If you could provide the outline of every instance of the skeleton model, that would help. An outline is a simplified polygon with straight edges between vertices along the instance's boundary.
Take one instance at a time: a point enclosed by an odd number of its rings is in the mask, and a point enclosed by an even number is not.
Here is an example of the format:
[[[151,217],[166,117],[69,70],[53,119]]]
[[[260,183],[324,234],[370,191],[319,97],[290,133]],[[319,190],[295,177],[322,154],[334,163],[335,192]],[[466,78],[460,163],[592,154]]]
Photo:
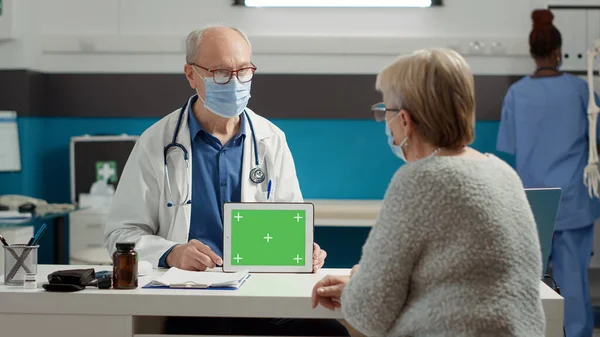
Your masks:
[[[588,188],[590,197],[600,197],[600,173],[599,160],[597,146],[597,122],[600,109],[596,103],[595,99],[593,67],[594,69],[594,61],[597,56],[600,60],[600,40],[596,40],[588,51],[588,57],[587,72],[589,92],[588,114],[589,126],[589,153],[588,164],[584,171],[584,183]]]

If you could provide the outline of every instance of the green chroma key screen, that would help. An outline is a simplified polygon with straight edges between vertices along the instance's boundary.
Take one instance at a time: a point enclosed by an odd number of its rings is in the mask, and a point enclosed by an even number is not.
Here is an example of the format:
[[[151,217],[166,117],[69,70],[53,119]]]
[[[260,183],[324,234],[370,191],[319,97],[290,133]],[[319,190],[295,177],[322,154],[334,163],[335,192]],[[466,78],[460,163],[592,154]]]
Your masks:
[[[232,265],[288,266],[301,266],[305,264],[305,237],[306,215],[304,210],[233,210],[231,221],[231,261]]]

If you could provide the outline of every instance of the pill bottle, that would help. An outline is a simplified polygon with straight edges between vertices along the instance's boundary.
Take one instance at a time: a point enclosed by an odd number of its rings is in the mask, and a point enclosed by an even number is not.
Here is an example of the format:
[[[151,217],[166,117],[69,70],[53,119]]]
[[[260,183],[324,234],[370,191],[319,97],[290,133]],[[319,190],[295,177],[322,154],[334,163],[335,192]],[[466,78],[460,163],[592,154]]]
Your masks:
[[[116,249],[117,249],[113,255],[113,289],[134,289],[138,287],[138,256],[135,250],[135,243],[131,242],[121,242],[116,244]]]
[[[35,289],[37,288],[37,284],[36,275],[35,273],[26,273],[25,276],[23,286],[26,289]]]

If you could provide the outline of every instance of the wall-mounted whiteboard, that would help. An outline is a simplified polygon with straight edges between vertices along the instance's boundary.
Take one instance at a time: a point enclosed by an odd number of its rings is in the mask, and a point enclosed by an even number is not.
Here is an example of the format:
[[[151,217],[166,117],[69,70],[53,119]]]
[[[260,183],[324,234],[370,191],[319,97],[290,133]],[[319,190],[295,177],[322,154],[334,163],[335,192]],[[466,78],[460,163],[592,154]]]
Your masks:
[[[17,115],[15,111],[0,111],[0,172],[12,172],[21,170],[21,164],[19,138],[18,134]]]

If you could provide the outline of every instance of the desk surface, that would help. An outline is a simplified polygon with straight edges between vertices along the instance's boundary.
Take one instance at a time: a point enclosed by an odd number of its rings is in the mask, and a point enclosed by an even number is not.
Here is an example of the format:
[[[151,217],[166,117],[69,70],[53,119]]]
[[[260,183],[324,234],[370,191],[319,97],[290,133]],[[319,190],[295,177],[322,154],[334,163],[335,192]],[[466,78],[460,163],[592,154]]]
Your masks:
[[[178,315],[183,316],[255,317],[310,318],[343,318],[339,310],[333,311],[320,307],[311,309],[311,292],[314,284],[326,274],[349,274],[350,269],[324,269],[315,274],[253,274],[239,290],[221,290],[141,289],[152,279],[166,270],[153,270],[151,274],[140,278],[139,288],[132,290],[101,290],[90,286],[82,291],[71,293],[63,293],[47,292],[41,287],[46,275],[55,270],[85,268],[95,267],[96,271],[111,269],[111,266],[40,265],[38,269],[38,289],[28,290],[21,287],[0,285],[0,313],[77,314],[105,315],[164,316]],[[563,313],[562,298],[544,283],[540,281],[540,289],[547,320],[562,319]]]
[[[61,217],[66,217],[68,214],[75,211],[68,211],[53,213],[47,213],[42,215],[38,215],[34,214],[31,218],[20,221],[8,220],[0,218],[0,228],[20,227],[31,226],[38,224]]]
[[[374,224],[380,210],[382,204],[382,200],[355,200],[313,199],[305,200],[315,205],[315,226],[342,227],[372,227]]]

